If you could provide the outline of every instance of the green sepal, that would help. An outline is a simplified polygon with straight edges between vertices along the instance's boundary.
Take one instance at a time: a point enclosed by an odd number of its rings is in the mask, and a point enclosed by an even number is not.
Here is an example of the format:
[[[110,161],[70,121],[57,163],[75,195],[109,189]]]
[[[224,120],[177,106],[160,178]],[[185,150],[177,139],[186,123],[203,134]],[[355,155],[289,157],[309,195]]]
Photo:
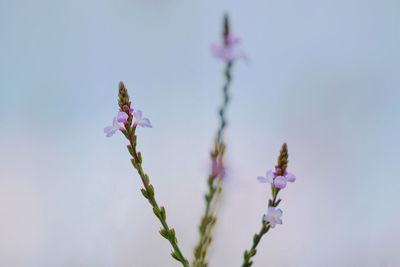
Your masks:
[[[164,207],[162,206],[160,209],[160,214],[162,219],[165,220],[166,220],[166,211]]]
[[[148,199],[148,195],[147,191],[143,188],[142,187],[141,191],[143,195],[146,199]]]
[[[181,262],[182,260],[181,261],[180,257],[177,256],[175,252],[171,252],[171,256],[176,260]]]
[[[159,233],[161,234],[161,237],[162,235],[165,239],[169,239],[169,235],[167,230],[165,229],[160,229]]]

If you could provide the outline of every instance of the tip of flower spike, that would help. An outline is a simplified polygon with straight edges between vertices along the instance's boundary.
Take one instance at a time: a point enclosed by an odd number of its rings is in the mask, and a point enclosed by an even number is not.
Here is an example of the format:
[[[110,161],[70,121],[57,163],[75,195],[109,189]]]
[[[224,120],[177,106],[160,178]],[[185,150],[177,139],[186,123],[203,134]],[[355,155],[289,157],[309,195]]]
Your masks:
[[[227,13],[224,14],[224,18],[223,35],[224,40],[225,42],[227,38],[228,38],[230,34],[230,30],[229,17]]]
[[[128,106],[130,108],[131,103],[130,100],[127,89],[126,88],[123,82],[119,82],[118,93],[118,104],[121,110],[124,110],[124,106]]]
[[[282,146],[279,157],[278,158],[278,163],[276,167],[276,171],[278,175],[282,175],[287,172],[286,171],[288,162],[288,148],[286,143],[285,142]]]
[[[121,80],[119,83],[119,88],[120,90],[124,88],[125,88],[125,86],[123,82]]]

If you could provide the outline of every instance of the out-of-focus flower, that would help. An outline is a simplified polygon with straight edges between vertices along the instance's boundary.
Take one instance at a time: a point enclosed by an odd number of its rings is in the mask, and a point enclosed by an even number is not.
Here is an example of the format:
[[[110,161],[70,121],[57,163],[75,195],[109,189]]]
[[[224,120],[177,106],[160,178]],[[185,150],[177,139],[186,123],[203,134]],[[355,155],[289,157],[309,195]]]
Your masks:
[[[247,59],[245,53],[240,50],[240,39],[237,37],[231,34],[229,19],[227,15],[224,16],[223,26],[222,39],[222,43],[214,44],[211,45],[211,51],[214,57],[220,59],[229,64],[236,60],[241,59]]]
[[[262,183],[269,183],[273,185],[275,187],[279,189],[282,189],[286,187],[287,182],[293,182],[296,180],[296,176],[294,174],[287,172],[284,173],[284,175],[277,175],[277,172],[275,172],[272,170],[267,171],[267,172],[265,177],[261,176],[258,176],[257,179]]]
[[[224,37],[224,42],[221,44],[212,44],[211,47],[211,51],[214,57],[215,57],[224,61],[224,62],[229,63],[239,59],[243,59],[245,60],[247,58],[244,52],[240,50],[240,39],[234,36],[229,35]]]
[[[143,118],[141,110],[135,110],[137,111],[133,111],[134,124],[133,122],[134,127],[139,126],[145,128],[152,128],[152,126],[150,120],[147,118]]]
[[[219,177],[224,177],[225,175],[225,168],[222,161],[218,160],[217,157],[212,157],[211,175],[211,176],[216,178]]]
[[[277,209],[274,207],[268,207],[268,211],[267,214],[264,215],[264,221],[268,222],[271,228],[273,228],[277,225],[275,224],[282,224],[282,220],[281,218],[282,214],[282,210],[281,209]]]
[[[128,117],[128,114],[122,111],[119,111],[117,115],[117,121],[121,123],[126,123],[128,119],[129,115]]]
[[[116,132],[123,129],[118,122],[118,121],[117,117],[114,117],[112,126],[108,126],[104,128],[104,132],[106,135],[106,137],[110,137],[114,135],[115,133]]]

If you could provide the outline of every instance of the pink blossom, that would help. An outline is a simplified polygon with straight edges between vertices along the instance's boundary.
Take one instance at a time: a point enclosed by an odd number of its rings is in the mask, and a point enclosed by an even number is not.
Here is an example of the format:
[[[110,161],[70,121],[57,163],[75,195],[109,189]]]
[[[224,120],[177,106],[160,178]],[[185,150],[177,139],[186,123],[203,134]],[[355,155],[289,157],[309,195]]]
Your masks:
[[[264,215],[264,221],[269,223],[270,227],[273,228],[277,225],[275,224],[282,224],[282,218],[281,220],[282,213],[283,213],[281,209],[277,209],[274,207],[269,207],[268,210],[267,214]]]
[[[268,170],[265,177],[261,176],[258,176],[257,179],[262,183],[269,183],[273,185],[275,187],[279,189],[282,189],[286,187],[288,181],[289,182],[293,182],[296,180],[296,176],[294,174],[287,172],[286,171],[284,175],[277,175],[277,173],[272,170]]]
[[[119,111],[117,115],[117,121],[121,123],[125,123],[127,122],[129,115],[122,111]]]
[[[211,175],[213,177],[223,177],[225,174],[225,168],[222,162],[220,161],[218,161],[216,157],[212,157]]]
[[[141,110],[137,110],[133,112],[133,114],[134,124],[133,122],[134,127],[141,126],[139,127],[148,128],[152,128],[152,126],[150,120],[147,118],[143,118]]]
[[[211,47],[211,51],[214,57],[215,57],[222,60],[227,63],[231,63],[235,60],[242,59],[246,60],[246,56],[244,52],[239,49],[240,44],[240,40],[239,38],[234,36],[229,35],[224,38],[224,42],[221,44],[222,43],[216,44],[212,44]]]
[[[106,137],[110,137],[114,135],[115,133],[116,132],[123,129],[123,127],[119,125],[117,117],[114,117],[113,120],[112,126],[108,126],[104,128],[104,132],[106,135]]]

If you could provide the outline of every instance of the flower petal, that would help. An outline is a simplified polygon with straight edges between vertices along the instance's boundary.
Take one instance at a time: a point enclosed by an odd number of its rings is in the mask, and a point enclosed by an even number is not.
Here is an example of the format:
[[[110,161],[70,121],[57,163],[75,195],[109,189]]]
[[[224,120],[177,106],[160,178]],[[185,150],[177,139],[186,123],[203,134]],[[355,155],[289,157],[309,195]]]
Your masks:
[[[258,176],[257,179],[260,183],[271,183],[266,177]]]
[[[229,45],[236,45],[240,43],[241,42],[240,38],[232,35],[229,35],[227,38]]]
[[[285,176],[287,181],[290,182],[294,182],[296,180],[296,176],[292,173],[288,172],[287,173]]]
[[[117,117],[114,117],[113,120],[113,127],[115,128],[119,128],[120,126],[118,122]]]
[[[276,209],[274,212],[276,217],[277,216],[279,219],[281,217],[283,213],[281,209]]]
[[[150,120],[146,118],[144,118],[139,122],[138,123],[139,125],[144,128],[152,128],[152,126]]]
[[[286,178],[283,176],[277,176],[274,180],[274,186],[277,188],[282,189],[286,187]]]
[[[123,123],[127,122],[128,118],[128,115],[124,112],[120,111],[119,113],[118,111],[117,117],[117,121],[121,123]]]
[[[137,121],[140,121],[142,118],[142,111],[141,110],[138,110],[134,111],[134,116]]]
[[[110,137],[116,132],[115,128],[111,126],[108,126],[104,128],[104,132],[106,135],[106,137]]]
[[[268,170],[266,173],[266,177],[269,179],[273,180],[276,176],[275,172],[272,170]]]

